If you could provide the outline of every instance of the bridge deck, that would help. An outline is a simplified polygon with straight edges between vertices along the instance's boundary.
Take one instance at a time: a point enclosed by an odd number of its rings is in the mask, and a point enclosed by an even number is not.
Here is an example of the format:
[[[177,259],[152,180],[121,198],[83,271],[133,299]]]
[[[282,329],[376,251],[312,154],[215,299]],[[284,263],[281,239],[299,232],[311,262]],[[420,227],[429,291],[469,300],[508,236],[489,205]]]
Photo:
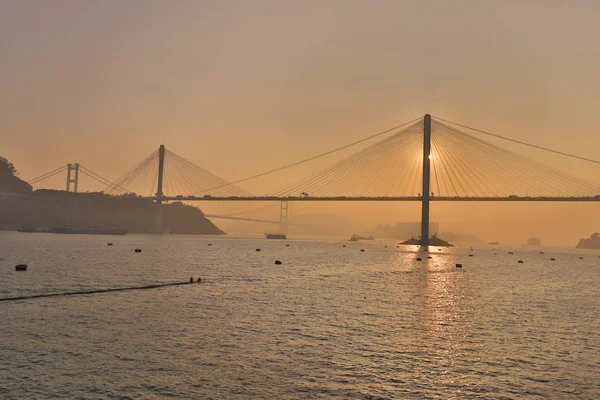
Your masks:
[[[268,196],[238,197],[240,196],[226,197],[209,196],[199,197],[189,196],[185,197],[179,196],[174,197],[163,197],[162,201],[230,201],[234,202],[263,201],[273,201],[278,202],[283,201],[306,202],[334,202],[343,201],[366,202],[404,201],[409,202],[419,202],[423,200],[420,196],[404,197],[274,197]],[[430,197],[430,201],[455,202],[542,202],[546,201],[551,202],[600,202],[600,195],[587,197],[520,197],[516,196],[502,197]]]

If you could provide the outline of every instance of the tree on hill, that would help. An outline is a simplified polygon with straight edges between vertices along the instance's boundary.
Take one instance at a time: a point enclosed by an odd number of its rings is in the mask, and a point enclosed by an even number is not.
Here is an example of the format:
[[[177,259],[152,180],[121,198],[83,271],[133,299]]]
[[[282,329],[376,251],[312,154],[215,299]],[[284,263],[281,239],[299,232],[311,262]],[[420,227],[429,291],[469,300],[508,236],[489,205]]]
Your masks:
[[[0,170],[4,170],[15,176],[19,175],[13,164],[8,161],[5,157],[0,156]]]
[[[0,156],[0,192],[7,192],[12,193],[27,194],[32,192],[32,187],[26,182],[18,178],[18,173],[16,169],[13,164],[8,161],[5,157]]]

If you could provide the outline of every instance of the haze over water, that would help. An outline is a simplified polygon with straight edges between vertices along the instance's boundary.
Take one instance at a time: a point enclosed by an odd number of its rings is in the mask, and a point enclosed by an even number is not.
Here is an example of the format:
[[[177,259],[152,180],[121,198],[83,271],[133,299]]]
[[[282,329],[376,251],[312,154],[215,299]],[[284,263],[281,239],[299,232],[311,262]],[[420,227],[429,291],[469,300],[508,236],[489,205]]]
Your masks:
[[[599,2],[582,0],[569,2],[550,0],[483,2],[477,0],[433,1],[364,1],[356,0],[283,2],[276,0],[218,2],[210,1],[160,1],[96,2],[69,0],[42,1],[4,1],[0,5],[0,87],[0,128],[2,155],[17,165],[23,179],[28,180],[70,162],[79,162],[107,179],[115,180],[161,144],[230,182],[344,145],[428,113],[513,138],[595,159],[600,121],[598,98],[600,59],[597,49]],[[471,233],[488,240],[522,243],[533,234],[547,244],[571,246],[598,229],[600,215],[595,208],[576,205],[453,205],[432,207],[433,217],[445,231]],[[412,222],[419,211],[386,205],[319,205],[301,212],[338,212],[366,224]],[[346,152],[241,185],[253,194],[265,194],[304,177],[343,157]],[[524,155],[598,183],[598,166],[527,150]],[[239,212],[245,209],[225,205],[202,204],[205,212]],[[35,187],[65,188],[63,173]],[[85,176],[79,186],[82,191],[106,189]]]
[[[7,399],[42,398],[368,398],[372,399],[421,398],[459,399],[554,398],[594,399],[599,398],[600,336],[599,252],[501,246],[431,250],[431,258],[390,241],[354,243],[331,239],[277,241],[252,238],[130,235],[118,238],[1,232],[0,237],[1,297],[176,281],[201,276],[204,282],[163,289],[0,303],[1,326],[0,398]],[[31,270],[23,274],[11,270],[16,261],[28,261]]]

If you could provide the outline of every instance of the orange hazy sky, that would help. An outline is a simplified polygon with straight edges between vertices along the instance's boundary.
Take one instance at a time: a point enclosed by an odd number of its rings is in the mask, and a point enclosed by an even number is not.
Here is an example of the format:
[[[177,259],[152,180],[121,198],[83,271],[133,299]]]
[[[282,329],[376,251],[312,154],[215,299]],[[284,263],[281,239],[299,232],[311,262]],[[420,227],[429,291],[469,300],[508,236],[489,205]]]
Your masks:
[[[25,180],[73,161],[114,180],[162,143],[173,151],[228,180],[235,180],[334,148],[428,113],[511,137],[591,158],[599,159],[600,61],[600,2],[539,0],[369,1],[365,0],[295,1],[268,0],[234,1],[9,0],[0,2],[0,154],[14,162]],[[267,192],[338,159],[336,155],[264,180],[247,183],[243,188],[256,193]],[[598,183],[600,167],[560,158],[548,158],[555,165]],[[62,189],[63,176],[55,184]],[[525,149],[524,155],[538,156]]]

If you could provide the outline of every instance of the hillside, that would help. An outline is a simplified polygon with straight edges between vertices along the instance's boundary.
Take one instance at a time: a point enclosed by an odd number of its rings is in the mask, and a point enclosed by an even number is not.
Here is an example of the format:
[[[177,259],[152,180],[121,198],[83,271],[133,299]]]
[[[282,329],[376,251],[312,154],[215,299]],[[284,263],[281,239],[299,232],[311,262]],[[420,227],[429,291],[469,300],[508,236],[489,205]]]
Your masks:
[[[5,158],[0,156],[0,193],[9,193],[28,194],[32,192],[32,187],[27,183],[19,178],[18,179],[16,168]]]
[[[116,196],[100,193],[75,193],[53,190],[40,190],[32,191],[31,186],[17,177],[14,166],[0,156],[0,226],[13,229],[25,227],[38,228],[49,228],[55,226],[66,226],[79,229],[121,227],[132,233],[152,233],[165,232],[185,234],[221,235],[225,233],[207,219],[199,208],[183,204],[179,202],[159,205],[149,199],[144,199],[131,194]]]

